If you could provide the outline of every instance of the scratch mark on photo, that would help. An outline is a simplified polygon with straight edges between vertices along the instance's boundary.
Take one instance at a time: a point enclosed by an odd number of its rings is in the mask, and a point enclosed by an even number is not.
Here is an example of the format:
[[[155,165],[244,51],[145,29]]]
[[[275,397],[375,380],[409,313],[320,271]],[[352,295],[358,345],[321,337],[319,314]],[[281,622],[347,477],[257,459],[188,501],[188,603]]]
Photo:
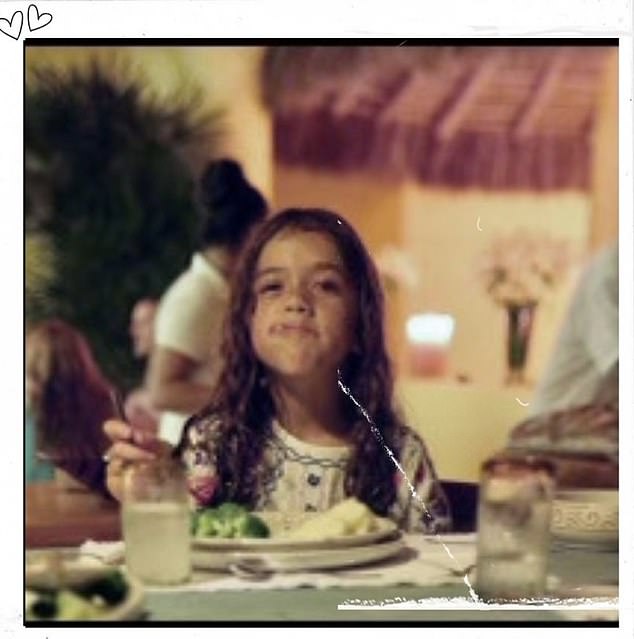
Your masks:
[[[426,515],[431,516],[424,501],[416,491],[414,487],[396,458],[393,452],[385,442],[383,436],[370,417],[365,409],[356,399],[348,388],[339,377],[338,384],[340,388],[352,401],[361,412],[370,426],[371,430],[407,483],[408,487],[413,498],[421,504]],[[463,580],[469,592],[471,599],[475,602],[481,601],[475,592],[467,574],[463,574]],[[461,567],[440,534],[436,532],[435,534],[447,554],[459,568]]]

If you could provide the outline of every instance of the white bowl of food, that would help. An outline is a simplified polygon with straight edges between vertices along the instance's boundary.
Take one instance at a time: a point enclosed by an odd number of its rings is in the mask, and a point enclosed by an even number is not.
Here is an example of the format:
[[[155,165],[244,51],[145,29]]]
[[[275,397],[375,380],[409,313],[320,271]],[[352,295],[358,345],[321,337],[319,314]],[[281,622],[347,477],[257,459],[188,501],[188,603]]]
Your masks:
[[[596,544],[618,548],[619,511],[617,490],[598,490],[568,490],[558,492],[555,496],[552,515],[551,532],[554,539],[576,544]]]
[[[123,572],[119,568],[103,565],[77,557],[55,552],[47,553],[38,553],[27,559],[25,575],[25,622],[90,621],[116,621],[138,619],[144,614],[144,591],[140,582],[132,576]]]

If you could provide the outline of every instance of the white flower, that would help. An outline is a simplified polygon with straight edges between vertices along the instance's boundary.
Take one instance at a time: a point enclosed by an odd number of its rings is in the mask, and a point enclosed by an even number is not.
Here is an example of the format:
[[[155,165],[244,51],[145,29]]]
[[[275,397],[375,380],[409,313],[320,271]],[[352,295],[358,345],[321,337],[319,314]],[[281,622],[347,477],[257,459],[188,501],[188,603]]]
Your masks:
[[[482,256],[479,271],[487,291],[497,303],[502,305],[535,303],[541,299],[549,289],[556,287],[563,277],[570,263],[570,254],[568,242],[564,240],[556,240],[550,237],[523,230],[519,230],[512,234],[495,238],[488,249]]]

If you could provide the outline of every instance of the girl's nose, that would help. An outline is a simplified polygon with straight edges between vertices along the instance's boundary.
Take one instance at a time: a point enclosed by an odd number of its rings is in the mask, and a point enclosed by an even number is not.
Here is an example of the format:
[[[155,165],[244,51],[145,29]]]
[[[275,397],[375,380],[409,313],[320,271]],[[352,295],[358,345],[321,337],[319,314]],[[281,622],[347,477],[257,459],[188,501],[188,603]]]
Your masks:
[[[289,294],[286,300],[285,307],[286,311],[291,311],[303,313],[309,312],[311,308],[311,304],[308,296],[304,290],[294,290],[289,292]]]

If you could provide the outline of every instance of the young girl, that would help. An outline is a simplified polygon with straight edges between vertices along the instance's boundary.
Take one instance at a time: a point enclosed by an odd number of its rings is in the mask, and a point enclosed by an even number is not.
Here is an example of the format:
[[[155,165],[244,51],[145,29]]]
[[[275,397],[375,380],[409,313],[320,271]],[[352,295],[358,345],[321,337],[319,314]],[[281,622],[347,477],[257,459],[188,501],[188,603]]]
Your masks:
[[[28,481],[37,462],[34,458],[35,450],[51,464],[64,471],[90,489],[107,494],[102,456],[109,443],[102,430],[102,423],[114,414],[110,393],[111,387],[95,361],[87,341],[75,328],[60,320],[48,320],[28,330],[26,341],[26,373],[27,389],[26,476]],[[28,440],[34,437],[34,444]]]
[[[355,496],[379,515],[390,517],[405,530],[431,532],[448,529],[451,520],[447,503],[422,440],[403,424],[392,406],[393,383],[383,335],[383,299],[376,270],[358,235],[345,220],[323,209],[289,209],[270,218],[256,230],[241,255],[235,271],[223,345],[224,368],[209,406],[188,421],[177,450],[187,466],[190,490],[198,506],[236,500],[256,510],[282,510],[287,513],[324,510],[349,496]],[[121,422],[108,422],[105,427],[114,443],[110,450],[109,485],[114,495],[120,492],[119,470],[127,460],[150,458],[147,442],[132,439],[134,432]],[[373,427],[342,388],[347,390],[372,419]],[[405,474],[398,469],[389,452],[396,457]]]

